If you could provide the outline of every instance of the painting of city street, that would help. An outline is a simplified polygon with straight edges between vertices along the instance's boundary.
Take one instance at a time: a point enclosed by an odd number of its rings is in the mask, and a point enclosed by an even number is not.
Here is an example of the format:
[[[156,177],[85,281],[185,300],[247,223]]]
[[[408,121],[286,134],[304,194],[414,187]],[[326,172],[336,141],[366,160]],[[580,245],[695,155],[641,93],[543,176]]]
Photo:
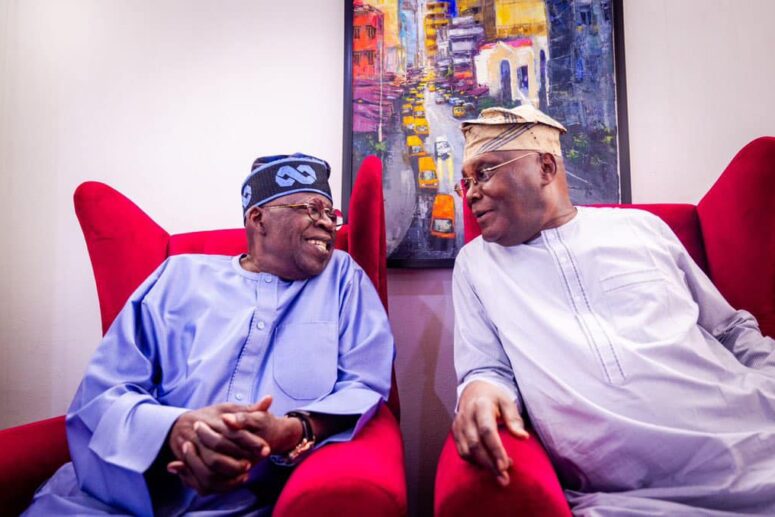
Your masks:
[[[463,120],[476,117],[482,109],[494,106],[514,107],[528,102],[563,123],[569,131],[561,139],[572,199],[576,204],[615,203],[623,201],[623,188],[629,190],[629,180],[621,181],[628,171],[620,171],[614,36],[614,1],[610,0],[352,0],[351,60],[352,137],[352,171],[354,175],[363,159],[372,153],[382,159],[389,264],[393,266],[449,266],[463,244],[462,199],[455,194],[454,185],[460,181],[463,141],[460,125]]]

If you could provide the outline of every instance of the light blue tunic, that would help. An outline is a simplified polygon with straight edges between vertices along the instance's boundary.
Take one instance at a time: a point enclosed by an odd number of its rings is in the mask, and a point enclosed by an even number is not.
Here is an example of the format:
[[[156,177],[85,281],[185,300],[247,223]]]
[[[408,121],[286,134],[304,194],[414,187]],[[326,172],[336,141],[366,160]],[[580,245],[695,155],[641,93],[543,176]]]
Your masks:
[[[457,259],[452,281],[456,317],[455,364],[462,387],[475,380],[488,381],[504,388],[528,416],[550,455],[576,515],[704,515],[752,513],[775,515],[775,340],[761,336],[755,319],[747,312],[734,310],[690,257],[668,226],[654,215],[639,210],[580,208],[576,218],[519,246],[506,247],[476,239],[463,248]]]
[[[224,495],[201,497],[171,477],[165,486],[153,486],[153,501],[144,473],[152,465],[177,417],[188,410],[225,402],[249,404],[270,393],[274,399],[270,412],[281,415],[293,409],[340,415],[361,415],[354,428],[328,438],[325,442],[350,440],[365,424],[389,393],[394,344],[386,314],[375,290],[365,273],[346,253],[336,251],[322,274],[304,281],[286,281],[270,274],[244,271],[237,256],[183,255],[168,258],[135,292],[112,324],[94,355],[67,414],[67,434],[73,462],[62,467],[38,493],[28,513],[32,515],[58,515],[124,511],[140,515],[200,512],[215,515],[261,511],[267,504],[246,487]],[[252,483],[260,483],[269,463],[265,461],[253,470]]]

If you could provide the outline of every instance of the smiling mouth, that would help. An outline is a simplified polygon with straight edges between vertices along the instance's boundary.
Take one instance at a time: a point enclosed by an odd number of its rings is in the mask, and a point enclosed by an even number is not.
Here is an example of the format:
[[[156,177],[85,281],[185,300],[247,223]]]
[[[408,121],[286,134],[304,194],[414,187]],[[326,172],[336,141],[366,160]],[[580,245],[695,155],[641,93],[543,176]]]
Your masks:
[[[306,239],[308,243],[312,244],[316,248],[323,253],[327,253],[331,250],[332,241],[329,239],[321,239],[313,238],[311,239]]]

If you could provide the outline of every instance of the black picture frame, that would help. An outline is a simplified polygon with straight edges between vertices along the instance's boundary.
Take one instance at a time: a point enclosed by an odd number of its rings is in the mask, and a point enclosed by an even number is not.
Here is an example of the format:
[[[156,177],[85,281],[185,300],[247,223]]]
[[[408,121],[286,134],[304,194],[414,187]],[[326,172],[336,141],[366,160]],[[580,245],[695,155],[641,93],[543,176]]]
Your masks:
[[[625,44],[623,9],[623,0],[610,0],[612,13],[613,45],[615,76],[618,166],[620,203],[625,204],[632,202],[629,147],[626,73]],[[352,86],[353,72],[353,20],[354,4],[353,0],[343,0],[344,24],[343,52],[344,56],[343,79],[343,130],[342,163],[342,205],[346,221],[348,215],[349,203],[357,171],[353,170],[353,90]],[[388,268],[451,268],[454,264],[454,258],[444,259],[396,259],[388,258]]]

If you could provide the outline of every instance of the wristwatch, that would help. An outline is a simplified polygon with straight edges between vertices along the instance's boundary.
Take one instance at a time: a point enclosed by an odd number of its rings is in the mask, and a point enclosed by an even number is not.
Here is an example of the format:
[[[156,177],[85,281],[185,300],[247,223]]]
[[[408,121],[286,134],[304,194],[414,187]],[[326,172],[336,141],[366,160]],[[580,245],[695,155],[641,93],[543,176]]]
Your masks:
[[[275,463],[282,465],[294,465],[302,456],[313,448],[316,442],[316,438],[308,412],[300,411],[292,411],[285,414],[286,418],[297,418],[300,422],[302,426],[302,438],[298,444],[284,455],[273,456],[272,459]]]

